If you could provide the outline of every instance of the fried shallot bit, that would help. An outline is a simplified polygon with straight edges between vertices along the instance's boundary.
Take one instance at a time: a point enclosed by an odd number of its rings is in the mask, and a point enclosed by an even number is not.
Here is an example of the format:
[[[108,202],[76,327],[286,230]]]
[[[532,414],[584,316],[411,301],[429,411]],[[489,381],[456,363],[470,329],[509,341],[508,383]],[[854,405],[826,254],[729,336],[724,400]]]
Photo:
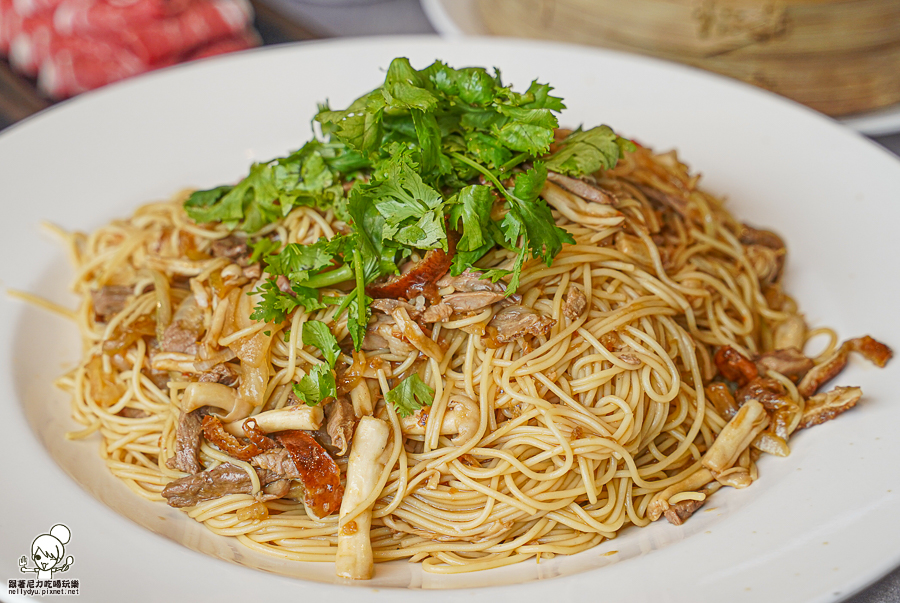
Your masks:
[[[787,457],[791,452],[785,439],[770,430],[766,430],[758,434],[751,445],[758,450],[780,457]]]
[[[838,375],[845,367],[848,361],[849,351],[848,345],[844,344],[837,349],[822,362],[816,365],[809,371],[806,374],[797,386],[798,391],[802,397],[808,398],[817,392],[820,387]]]
[[[859,387],[842,387],[838,386],[827,392],[815,395],[807,399],[805,408],[799,424],[798,429],[811,427],[832,419],[855,406],[863,393]]]
[[[867,335],[862,337],[849,340],[845,345],[849,346],[850,350],[861,354],[868,360],[882,369],[892,357],[892,350],[886,345]]]
[[[450,267],[454,253],[457,235],[449,230],[448,235],[448,252],[438,248],[429,250],[422,259],[405,272],[399,275],[393,275],[382,281],[376,281],[366,287],[366,294],[373,298],[399,298],[412,299],[421,294],[431,301],[437,302],[437,281],[446,274]]]
[[[814,367],[814,362],[803,354],[799,349],[793,347],[785,349],[778,349],[774,351],[764,353],[756,358],[756,364],[761,373],[766,370],[771,370],[780,374],[795,382],[799,381],[806,373]]]
[[[714,361],[720,373],[725,379],[735,382],[740,386],[746,385],[750,381],[758,376],[758,371],[754,363],[734,349],[729,346],[720,346],[716,352],[714,357]]]
[[[236,516],[239,521],[248,521],[265,520],[269,517],[268,509],[264,503],[260,502],[256,502],[246,507],[236,510]]]
[[[563,314],[568,318],[574,321],[583,314],[587,304],[587,299],[584,293],[577,287],[570,285],[567,292],[565,300],[563,304]]]
[[[712,382],[706,388],[707,397],[720,416],[726,419],[730,419],[736,414],[739,409],[738,405],[726,384],[721,382]]]
[[[202,427],[203,433],[208,441],[235,458],[244,461],[248,461],[254,456],[261,452],[258,446],[252,442],[243,443],[236,437],[225,431],[221,419],[214,415],[208,415],[203,418]]]
[[[507,343],[529,336],[546,336],[556,323],[554,319],[541,315],[532,309],[518,305],[513,305],[500,310],[492,319],[489,324],[489,330],[493,340],[500,344]]]
[[[294,430],[280,433],[275,438],[287,450],[297,469],[305,489],[304,503],[319,520],[339,510],[343,495],[343,487],[340,480],[340,470],[332,457],[313,438],[308,432]]]
[[[119,323],[110,335],[110,337],[102,342],[102,349],[105,354],[115,354],[127,349],[142,337],[153,337],[156,333],[156,322],[154,318],[148,315],[142,315],[127,324]]]
[[[616,199],[609,193],[590,184],[584,180],[572,178],[556,172],[548,171],[547,176],[547,180],[555,183],[570,192],[588,201],[609,205],[616,205]]]

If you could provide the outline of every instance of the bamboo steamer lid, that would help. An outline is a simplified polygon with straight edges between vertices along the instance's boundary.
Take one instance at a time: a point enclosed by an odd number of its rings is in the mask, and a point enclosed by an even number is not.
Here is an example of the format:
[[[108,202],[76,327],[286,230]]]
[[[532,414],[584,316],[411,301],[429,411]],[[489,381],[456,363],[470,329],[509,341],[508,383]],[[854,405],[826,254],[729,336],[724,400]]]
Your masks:
[[[476,0],[486,27],[496,35],[540,38],[595,45],[651,55],[700,67],[766,88],[833,116],[853,114],[900,103],[900,0]]]

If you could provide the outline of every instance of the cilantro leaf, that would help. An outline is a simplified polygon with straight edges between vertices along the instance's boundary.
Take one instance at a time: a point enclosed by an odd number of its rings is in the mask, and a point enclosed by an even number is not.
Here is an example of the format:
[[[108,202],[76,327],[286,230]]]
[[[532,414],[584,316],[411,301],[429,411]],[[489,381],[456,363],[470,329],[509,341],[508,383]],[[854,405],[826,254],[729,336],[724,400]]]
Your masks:
[[[418,374],[414,373],[403,380],[385,395],[385,400],[393,405],[398,414],[402,417],[410,416],[417,410],[423,407],[432,405],[435,391],[421,380]]]
[[[271,274],[288,276],[292,281],[301,282],[307,280],[311,274],[331,265],[334,258],[334,251],[335,243],[322,239],[313,245],[304,245],[293,243],[287,245],[277,254],[266,256],[267,266],[266,271]]]
[[[586,174],[591,174],[601,169],[610,169],[616,166],[621,154],[623,144],[626,149],[628,141],[617,136],[613,130],[607,126],[603,125],[584,131],[579,128],[566,137],[557,151],[546,159],[546,166],[550,170],[576,177]]]
[[[278,241],[264,237],[262,237],[257,241],[250,244],[252,252],[249,262],[254,263],[261,260],[266,260],[271,255],[277,252],[281,245]]]
[[[283,292],[276,283],[275,279],[271,279],[260,285],[259,289],[253,292],[261,297],[260,301],[255,307],[250,317],[252,320],[264,322],[281,323],[285,321],[288,315],[294,311],[298,306],[302,306],[308,313],[326,307],[323,303],[318,300],[318,290],[293,284],[291,288],[292,293]]]
[[[326,324],[320,321],[314,320],[310,320],[303,323],[301,337],[303,345],[311,345],[317,348],[322,352],[323,356],[330,367],[334,368],[337,359],[340,355],[341,351],[336,338]]]
[[[490,187],[482,185],[471,185],[460,190],[450,213],[450,224],[456,229],[463,233],[457,244],[457,251],[473,251],[482,247],[488,240],[493,241],[486,229],[489,222],[494,200]],[[460,230],[460,221],[462,221],[462,227]]]
[[[516,174],[510,211],[504,219],[507,229],[503,232],[509,232],[514,237],[524,232],[526,236],[526,245],[534,257],[543,259],[548,266],[566,243],[573,244],[574,240],[568,232],[556,225],[548,205],[538,197],[546,179],[548,169],[540,162],[535,162],[533,168],[524,173]],[[511,242],[508,235],[507,240]]]
[[[315,406],[327,398],[337,396],[335,379],[334,374],[329,366],[323,363],[314,365],[307,374],[302,377],[299,382],[295,383],[292,388],[295,395],[303,402],[310,406]]]

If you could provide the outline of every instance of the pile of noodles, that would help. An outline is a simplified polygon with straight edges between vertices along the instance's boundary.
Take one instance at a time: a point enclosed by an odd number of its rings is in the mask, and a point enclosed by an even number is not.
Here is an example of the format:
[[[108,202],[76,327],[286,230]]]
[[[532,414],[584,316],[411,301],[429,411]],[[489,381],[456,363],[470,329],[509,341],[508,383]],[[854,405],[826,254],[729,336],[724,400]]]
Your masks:
[[[741,226],[672,153],[659,154],[642,147],[624,157],[614,170],[597,175],[595,184],[616,198],[615,205],[594,203],[562,191],[549,198],[557,223],[573,235],[576,244],[565,246],[551,266],[529,260],[521,276],[521,304],[557,321],[546,337],[497,345],[484,332],[495,308],[434,325],[431,336],[445,351],[441,363],[414,351],[407,357],[392,356],[388,350],[354,354],[375,403],[375,415],[391,424],[390,455],[375,494],[371,538],[375,561],[409,558],[431,572],[465,572],[582,551],[616,535],[624,526],[647,526],[650,497],[699,469],[702,456],[728,421],[709,403],[703,387],[715,376],[713,352],[726,344],[749,357],[771,348],[772,329],[798,312],[794,303],[760,273],[737,238]],[[223,226],[198,226],[188,219],[177,199],[143,206],[131,218],[112,223],[88,235],[67,235],[77,271],[74,289],[85,297],[76,318],[84,339],[84,357],[58,384],[72,395],[73,417],[86,427],[71,437],[100,436],[100,454],[110,470],[138,495],[165,504],[161,492],[167,483],[185,475],[165,465],[174,452],[181,393],[192,376],[175,373],[155,380],[150,369],[159,312],[172,311],[189,292],[208,298],[207,325],[221,303],[235,303],[233,324],[204,343],[222,347],[263,332],[270,338],[264,371],[265,410],[285,406],[292,386],[316,360],[316,350],[297,341],[301,323],[312,318],[329,324],[336,307],[305,314],[301,306],[282,326],[250,321],[252,283],[233,295],[222,289],[221,271],[230,261],[205,254],[212,241],[230,234]],[[297,561],[333,561],[339,527],[337,513],[318,521],[307,515],[301,502],[286,498],[260,503],[249,493],[203,502],[186,512],[217,534],[233,536],[250,548]],[[436,392],[425,435],[405,435],[394,408],[382,400],[397,376],[416,372]],[[282,241],[310,244],[345,227],[331,213],[298,206],[283,220],[254,235],[274,234]],[[475,436],[457,445],[438,431],[450,397],[459,393],[477,401],[480,412]],[[136,293],[126,309],[106,324],[96,322],[89,293],[106,285],[126,285]],[[200,459],[206,469],[226,461],[245,468],[255,478],[252,468],[203,441]],[[562,313],[566,292],[574,286],[587,296],[587,309],[573,320]],[[792,382],[783,379],[792,406],[787,431],[796,429],[804,403]],[[478,263],[484,267],[509,267],[515,255],[499,248]],[[747,449],[736,462],[754,480],[758,453]],[[345,313],[333,328],[340,341],[347,335]]]

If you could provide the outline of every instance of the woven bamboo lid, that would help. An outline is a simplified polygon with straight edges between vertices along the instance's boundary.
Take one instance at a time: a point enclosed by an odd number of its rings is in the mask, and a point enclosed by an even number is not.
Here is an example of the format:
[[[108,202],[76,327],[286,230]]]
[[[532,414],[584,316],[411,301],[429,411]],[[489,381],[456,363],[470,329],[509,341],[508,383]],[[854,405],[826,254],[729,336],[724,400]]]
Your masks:
[[[900,103],[900,0],[476,0],[486,27],[494,34],[559,40],[626,50],[678,61],[728,75],[773,91],[835,117],[862,112]]]

